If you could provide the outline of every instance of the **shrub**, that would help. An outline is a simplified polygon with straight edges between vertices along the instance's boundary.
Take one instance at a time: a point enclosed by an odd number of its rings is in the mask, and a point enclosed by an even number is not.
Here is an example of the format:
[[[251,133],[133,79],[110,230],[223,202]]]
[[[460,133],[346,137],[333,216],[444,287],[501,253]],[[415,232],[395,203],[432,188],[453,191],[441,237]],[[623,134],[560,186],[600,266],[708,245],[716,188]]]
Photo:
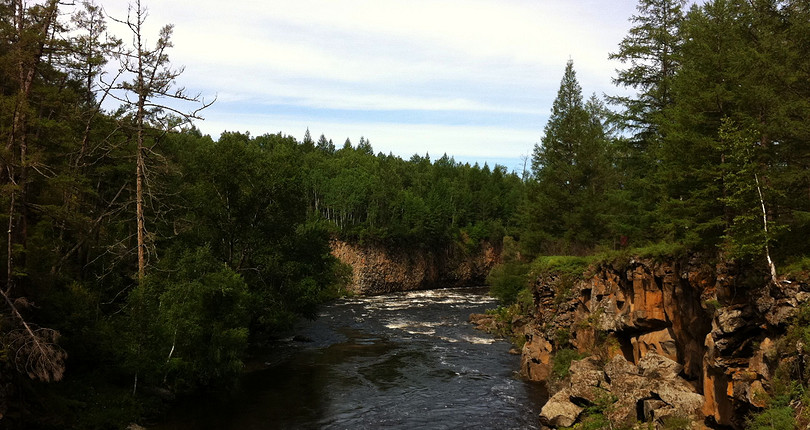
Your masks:
[[[521,291],[528,288],[528,276],[529,267],[527,264],[513,261],[496,266],[492,270],[487,278],[487,282],[490,286],[490,295],[498,299],[503,306],[508,306],[516,302]]]
[[[747,423],[746,429],[751,430],[792,430],[796,428],[796,422],[794,416],[794,411],[792,407],[788,406],[782,406],[774,408],[769,407],[751,417]]]
[[[557,352],[552,359],[552,376],[556,379],[561,380],[568,376],[571,363],[576,360],[584,358],[578,351],[569,348],[565,348],[557,351]]]

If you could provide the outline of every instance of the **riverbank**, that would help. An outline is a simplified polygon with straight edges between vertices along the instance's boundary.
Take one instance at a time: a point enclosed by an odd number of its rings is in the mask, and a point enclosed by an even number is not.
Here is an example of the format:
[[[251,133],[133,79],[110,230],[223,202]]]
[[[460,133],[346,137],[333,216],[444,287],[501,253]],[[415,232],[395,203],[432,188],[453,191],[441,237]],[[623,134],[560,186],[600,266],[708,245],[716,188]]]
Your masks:
[[[676,421],[715,428],[745,428],[758,415],[783,406],[776,400],[793,397],[779,388],[802,375],[792,375],[808,359],[807,348],[799,341],[807,330],[801,319],[807,313],[810,285],[798,279],[781,279],[774,285],[765,274],[698,255],[685,254],[679,257],[631,257],[587,264],[574,277],[563,259],[531,274],[532,307],[524,314],[492,326],[497,330],[512,327],[512,336],[523,339],[521,366],[523,377],[546,384],[553,395],[540,413],[543,424],[556,427],[593,423],[605,418],[605,425],[619,426],[645,422],[662,429]],[[801,410],[802,401],[794,397],[790,417]]]

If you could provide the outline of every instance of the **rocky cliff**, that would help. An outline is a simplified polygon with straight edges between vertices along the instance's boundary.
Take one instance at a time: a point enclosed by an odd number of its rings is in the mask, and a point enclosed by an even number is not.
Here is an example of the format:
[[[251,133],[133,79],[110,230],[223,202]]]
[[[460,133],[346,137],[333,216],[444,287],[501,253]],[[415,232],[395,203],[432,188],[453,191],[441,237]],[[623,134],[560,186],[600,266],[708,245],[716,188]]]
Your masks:
[[[522,350],[522,373],[530,379],[547,382],[553,395],[542,411],[541,419],[546,425],[567,426],[581,419],[583,408],[596,402],[595,393],[601,392],[612,399],[611,414],[619,421],[641,421],[662,423],[665,417],[683,416],[712,425],[742,428],[746,413],[764,407],[765,394],[779,360],[774,345],[799,305],[810,298],[810,285],[783,280],[778,284],[769,283],[766,276],[746,275],[727,264],[705,264],[700,257],[660,262],[649,259],[633,259],[627,262],[597,265],[578,281],[568,281],[552,274],[540,275],[534,283],[535,312],[532,323],[522,327],[527,341]],[[554,356],[561,350],[579,353],[578,357],[590,357],[571,365],[569,376],[562,379],[554,375]]]
[[[373,245],[360,245],[334,240],[331,245],[333,255],[353,269],[350,291],[357,294],[381,294],[391,292],[450,287],[477,286],[483,285],[490,270],[500,259],[500,248],[487,242],[472,250],[459,246],[452,246],[442,250],[429,252],[406,249],[395,249]]]

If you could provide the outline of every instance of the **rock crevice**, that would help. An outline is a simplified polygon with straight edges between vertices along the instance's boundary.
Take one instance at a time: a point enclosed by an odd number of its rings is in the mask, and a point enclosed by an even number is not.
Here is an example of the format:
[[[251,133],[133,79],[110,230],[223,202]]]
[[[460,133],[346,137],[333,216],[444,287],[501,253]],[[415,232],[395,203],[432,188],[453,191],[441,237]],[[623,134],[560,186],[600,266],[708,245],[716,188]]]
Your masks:
[[[583,407],[594,402],[594,393],[612,396],[611,418],[620,422],[631,420],[659,422],[666,416],[689,416],[696,420],[742,429],[746,413],[764,406],[763,396],[776,363],[769,361],[774,347],[774,336],[778,336],[800,303],[810,297],[808,285],[785,281],[777,285],[743,276],[733,266],[725,264],[709,265],[694,257],[690,259],[663,261],[633,259],[624,264],[604,264],[591,268],[584,278],[569,285],[560,285],[561,279],[551,274],[540,275],[532,285],[536,307],[522,352],[522,374],[529,379],[546,382],[552,395],[541,416],[544,424],[556,427],[573,425],[580,417]],[[562,349],[574,349],[582,356],[590,357],[572,364],[569,377],[556,380],[552,371],[555,354]]]

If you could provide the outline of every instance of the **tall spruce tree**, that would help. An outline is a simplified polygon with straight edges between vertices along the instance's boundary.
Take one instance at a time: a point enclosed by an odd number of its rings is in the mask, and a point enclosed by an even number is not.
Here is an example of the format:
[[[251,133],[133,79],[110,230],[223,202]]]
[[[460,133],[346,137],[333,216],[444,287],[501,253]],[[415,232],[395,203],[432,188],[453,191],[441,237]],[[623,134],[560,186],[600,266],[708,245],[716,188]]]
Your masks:
[[[600,115],[604,112],[595,98],[586,105],[583,101],[582,91],[573,67],[573,61],[568,61],[564,75],[540,144],[535,146],[532,158],[533,182],[529,184],[526,242],[528,252],[583,252],[597,243],[605,234],[603,224],[597,220],[603,212],[601,196],[604,192],[604,181],[610,164],[607,160],[607,139]]]
[[[643,140],[651,139],[659,133],[660,116],[664,109],[672,103],[673,98],[671,82],[677,71],[679,63],[679,54],[681,43],[680,27],[684,18],[683,10],[686,0],[640,0],[637,7],[638,15],[634,15],[630,20],[634,25],[619,45],[619,50],[609,55],[610,59],[618,60],[629,67],[617,70],[617,76],[612,80],[616,85],[632,88],[637,91],[635,96],[612,96],[610,101],[623,107],[622,118],[624,126],[634,131],[636,139]]]
[[[728,171],[723,169],[734,156],[721,137],[723,122],[730,118],[741,129],[757,130],[757,144],[749,150],[764,190],[785,190],[783,193],[764,196],[769,203],[767,217],[783,225],[789,225],[793,234],[773,238],[783,246],[773,249],[778,253],[808,248],[800,233],[810,231],[807,198],[796,198],[808,189],[807,143],[810,138],[805,118],[810,114],[807,57],[796,54],[807,46],[807,9],[798,2],[725,0],[715,0],[691,9],[682,27],[684,40],[680,70],[673,81],[674,102],[666,115],[671,119],[664,129],[665,138],[661,147],[658,180],[667,186],[658,211],[663,230],[674,239],[693,241],[709,246],[718,244],[734,228],[740,205],[728,203],[737,190]],[[749,205],[760,206],[756,194],[751,194]]]
[[[635,90],[635,95],[608,97],[611,103],[619,106],[618,123],[628,134],[616,143],[616,163],[621,173],[619,180],[623,186],[615,188],[610,197],[617,216],[613,220],[619,233],[636,241],[650,239],[651,228],[655,221],[655,208],[663,193],[662,182],[654,176],[659,164],[659,150],[663,136],[663,125],[667,123],[667,108],[673,104],[674,98],[672,83],[680,66],[680,52],[683,41],[681,31],[684,18],[683,8],[687,2],[683,0],[640,0],[637,6],[637,14],[630,19],[633,25],[614,53],[609,54],[609,58],[621,62],[624,67],[617,70],[613,82],[618,86]]]

